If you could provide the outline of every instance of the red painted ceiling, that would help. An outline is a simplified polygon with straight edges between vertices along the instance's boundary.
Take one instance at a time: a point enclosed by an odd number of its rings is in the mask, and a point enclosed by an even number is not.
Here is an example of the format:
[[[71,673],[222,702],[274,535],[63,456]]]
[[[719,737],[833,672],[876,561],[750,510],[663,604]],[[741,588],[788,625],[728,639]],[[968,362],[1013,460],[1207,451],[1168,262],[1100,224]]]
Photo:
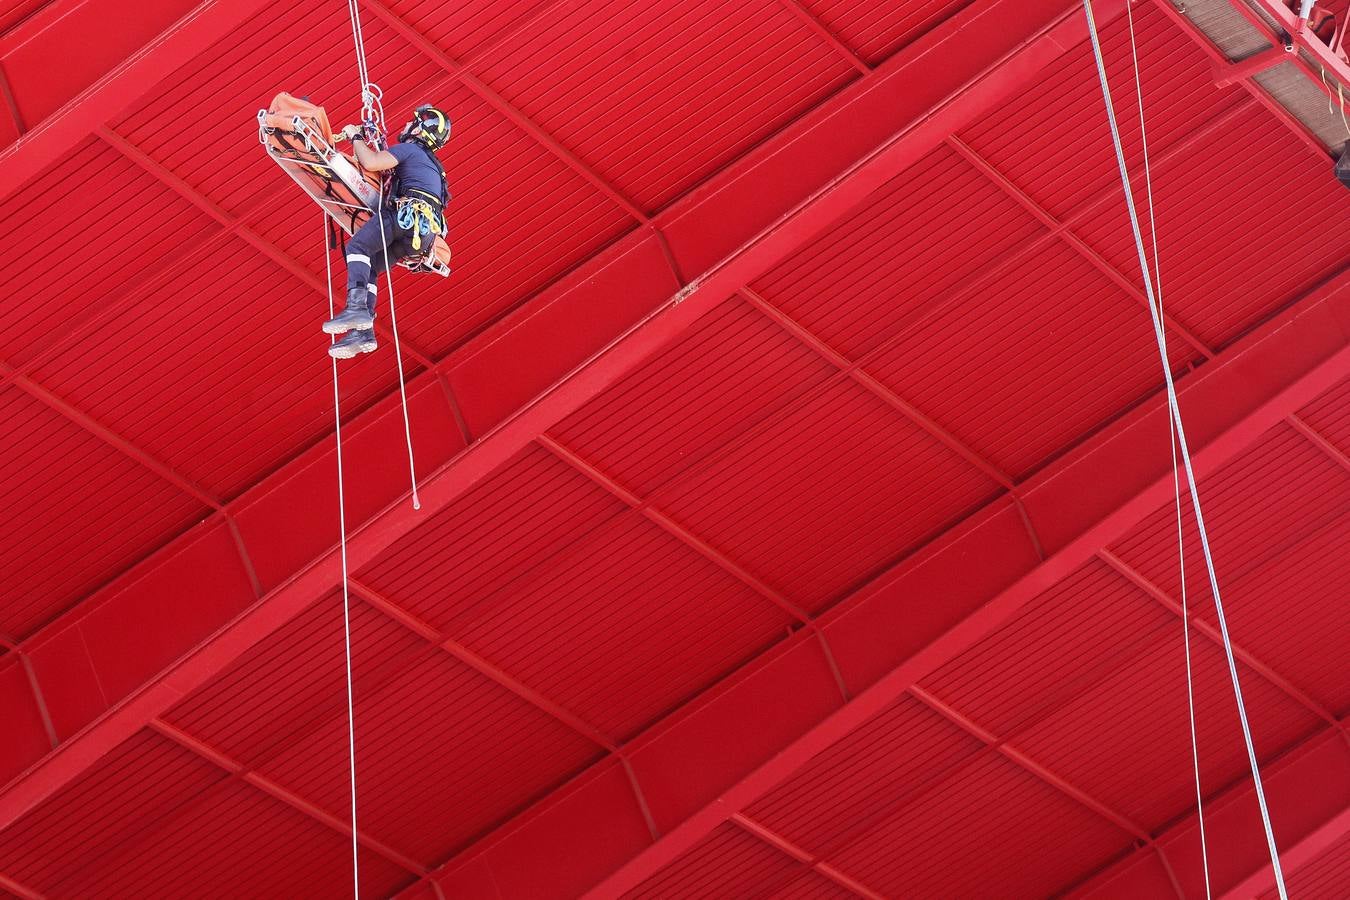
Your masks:
[[[1203,896],[1179,603],[1187,600],[1212,887],[1223,896],[1267,896],[1274,887],[1192,515],[1185,512],[1187,579],[1180,579],[1162,379],[1080,5],[1069,0],[642,0],[362,0],[369,64],[392,116],[425,99],[449,109],[453,276],[395,281],[423,508],[411,509],[392,348],[343,365],[362,894],[413,897],[862,897]],[[351,119],[360,96],[341,2],[38,0],[0,10],[0,282],[10,286],[0,384],[0,898],[345,896],[353,889],[333,426],[320,217],[256,144],[254,113],[281,89],[323,101],[335,123]],[[1350,195],[1333,178],[1329,156],[1249,81],[1216,87],[1213,52],[1160,1],[1135,4],[1170,343],[1253,732],[1294,895],[1350,895],[1350,557]],[[1097,0],[1130,163],[1142,162],[1124,3]]]

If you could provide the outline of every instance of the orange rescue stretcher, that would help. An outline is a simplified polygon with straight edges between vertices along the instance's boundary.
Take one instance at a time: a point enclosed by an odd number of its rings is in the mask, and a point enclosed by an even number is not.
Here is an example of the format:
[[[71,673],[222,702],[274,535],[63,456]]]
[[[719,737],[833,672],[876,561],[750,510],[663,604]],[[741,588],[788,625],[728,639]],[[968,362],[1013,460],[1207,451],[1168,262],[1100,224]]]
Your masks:
[[[259,138],[268,153],[349,236],[371,217],[380,200],[380,176],[360,169],[353,158],[337,150],[325,109],[282,92],[275,97],[269,108],[258,112]],[[436,236],[426,254],[406,257],[397,263],[415,272],[433,272],[444,277],[450,274],[450,249],[441,236]]]

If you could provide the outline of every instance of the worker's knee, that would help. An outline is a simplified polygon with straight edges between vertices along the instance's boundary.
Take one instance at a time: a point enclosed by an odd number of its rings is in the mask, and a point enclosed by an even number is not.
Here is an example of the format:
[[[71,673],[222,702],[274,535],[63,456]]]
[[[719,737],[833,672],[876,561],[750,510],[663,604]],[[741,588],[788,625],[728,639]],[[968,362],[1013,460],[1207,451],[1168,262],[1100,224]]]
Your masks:
[[[356,253],[371,258],[383,249],[383,245],[379,228],[379,221],[372,219],[358,230],[346,244],[348,254]]]

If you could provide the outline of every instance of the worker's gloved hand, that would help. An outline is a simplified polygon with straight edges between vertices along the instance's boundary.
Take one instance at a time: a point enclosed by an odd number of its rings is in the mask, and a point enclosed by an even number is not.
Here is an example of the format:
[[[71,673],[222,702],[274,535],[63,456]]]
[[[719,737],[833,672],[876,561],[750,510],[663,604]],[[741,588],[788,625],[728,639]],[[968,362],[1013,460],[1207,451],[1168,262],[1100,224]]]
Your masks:
[[[343,127],[340,132],[336,135],[336,139],[350,141],[362,135],[363,131],[363,127],[358,124],[350,124]]]

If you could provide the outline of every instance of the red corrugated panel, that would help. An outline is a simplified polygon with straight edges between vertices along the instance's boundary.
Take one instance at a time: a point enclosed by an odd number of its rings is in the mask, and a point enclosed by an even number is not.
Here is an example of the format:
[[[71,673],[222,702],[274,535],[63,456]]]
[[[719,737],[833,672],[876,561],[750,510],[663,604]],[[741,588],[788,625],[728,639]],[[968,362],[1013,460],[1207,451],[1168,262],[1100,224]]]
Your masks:
[[[856,361],[927,314],[972,279],[1005,261],[1006,257],[1044,231],[1040,224],[981,174],[943,146],[882,188],[864,207],[758,280],[754,286],[769,300],[845,356]]]
[[[1346,615],[1346,585],[1350,583],[1350,556],[1344,551],[1350,544],[1350,518],[1342,518],[1330,526],[1311,532],[1308,537],[1240,579],[1232,579],[1222,591],[1231,632],[1242,647],[1336,712],[1350,708],[1350,679],[1346,678],[1350,651],[1350,616]],[[1212,622],[1216,619],[1212,605],[1203,594],[1199,596],[1200,616]]]
[[[962,138],[1013,182],[1055,215],[1063,218],[1100,193],[1109,194],[1117,228],[1129,230],[1119,190],[1119,176],[1091,50],[1085,39],[1040,73],[1033,86],[961,134]],[[1238,86],[1216,91],[1208,58],[1193,41],[1146,4],[1135,11],[1150,151],[1155,162],[1198,127],[1237,103],[1246,95]],[[1141,163],[1138,121],[1126,18],[1121,16],[1101,31],[1121,132],[1133,168]],[[1240,141],[1231,139],[1225,145],[1229,152]]]
[[[654,0],[639,3],[593,0],[532,23],[494,48],[481,77],[646,210],[660,208],[842,85],[856,72],[805,24],[774,0],[756,0],[730,5],[704,0],[669,10]]]
[[[538,16],[557,15],[552,9],[558,5],[557,0],[474,0],[453,4],[428,3],[423,0],[385,0],[388,8],[458,61],[469,64],[493,44]]]
[[[496,594],[628,507],[541,447],[535,445],[388,551],[381,559],[359,574],[362,580],[437,627],[446,630],[457,615]]]
[[[619,742],[627,739],[784,636],[789,617],[782,610],[635,511],[604,524],[544,567],[537,568],[495,594],[483,596],[456,616],[448,629],[463,643]]]
[[[637,888],[624,894],[626,898],[729,897],[755,898],[773,896],[793,883],[807,868],[802,864],[732,824],[723,824],[696,845]]]
[[[1146,829],[1155,830],[1194,806],[1194,779],[1190,746],[1183,641],[1179,619],[1169,632],[1158,632],[1149,648],[1055,713],[1014,738],[1016,745],[1036,761]],[[1248,763],[1226,664],[1220,647],[1193,633],[1191,644],[1202,787],[1208,795],[1248,776]],[[1244,699],[1258,754],[1268,760],[1325,724],[1249,669],[1239,666]]]
[[[773,891],[767,895],[775,900],[851,900],[857,895],[813,871],[807,871],[783,887]]]
[[[827,857],[931,788],[983,750],[983,743],[916,701],[906,696],[824,751],[747,810],[750,816],[809,852]]]
[[[336,719],[346,719],[344,641],[340,593],[333,593],[287,624],[210,682],[183,700],[163,717],[171,723],[245,765],[253,765]],[[352,604],[352,643],[354,686],[357,695],[379,690],[411,662],[437,652],[407,630],[359,601]]]
[[[804,5],[829,29],[868,62],[876,64],[915,40],[938,24],[971,5],[970,0],[912,0],[906,3],[895,3],[884,0],[865,0],[861,3],[850,0],[808,0]]]
[[[1144,648],[1180,635],[1180,621],[1104,564],[1093,561],[1027,605],[1017,616],[925,679],[922,686],[994,734],[1006,738],[1040,720],[1115,673]]]
[[[49,347],[50,342],[91,317],[144,302],[140,290],[147,275],[183,255],[187,245],[212,238],[212,223],[200,212],[103,143],[90,138],[37,179],[0,204],[0,242],[7,250],[0,258],[0,279],[19,290],[25,301],[12,304],[8,326],[24,334],[24,340],[7,343],[4,360],[23,367]]]
[[[835,369],[741,299],[734,298],[706,315],[675,345],[587,404],[552,431],[562,443],[644,498],[679,473],[695,465],[824,381]]]
[[[1320,435],[1330,442],[1344,454],[1350,457],[1350,379],[1325,393],[1299,412],[1299,416]]]
[[[1264,108],[1254,107],[1235,118],[1227,128],[1212,131],[1180,155],[1153,167],[1164,304],[1169,312],[1215,348],[1226,345],[1308,288],[1350,263],[1350,235],[1345,228],[1345,193],[1320,154],[1314,154]],[[1134,244],[1122,201],[1104,205],[1078,229],[1084,239],[1135,281],[1142,285]],[[1279,246],[1271,246],[1271,235],[1279,235]]]
[[[867,369],[900,395],[931,416],[1004,471],[1018,477],[1025,476],[1138,401],[1155,393],[1162,380],[1148,312],[1064,244],[1050,244],[1021,259],[978,293],[968,295],[923,319],[892,342]],[[1194,356],[1175,335],[1168,350],[1177,363]]]
[[[1200,495],[1221,589],[1297,542],[1310,532],[1340,518],[1350,506],[1350,473],[1291,428],[1281,424],[1214,475],[1200,482]],[[1180,596],[1175,509],[1171,502],[1154,512],[1111,548],[1116,555],[1179,600]],[[1187,581],[1192,602],[1203,606],[1212,604],[1205,565],[1187,494],[1183,493],[1183,509],[1186,537]]]
[[[232,778],[204,791],[190,803],[150,827],[96,865],[76,870],[62,888],[65,896],[79,897],[198,898],[276,897],[343,897],[352,891],[351,839]],[[360,857],[362,894],[389,896],[413,880],[411,874],[365,850]]]
[[[76,600],[204,517],[208,510],[198,502],[119,451],[13,386],[0,387],[0,455],[5,461],[0,478],[0,532],[7,536],[0,544],[0,566],[6,573],[5,599],[0,604],[0,631],[20,640],[69,607]]]
[[[441,651],[419,659],[383,685],[355,698],[358,794],[363,831],[428,864],[438,861],[598,759],[602,751],[594,744]],[[347,722],[340,715],[282,748],[258,770],[338,817],[348,809]]]
[[[652,499],[656,505],[801,604],[815,611],[825,607],[838,595],[913,548],[934,532],[993,496],[996,487],[984,475],[852,381],[836,378],[807,394],[796,407],[741,436],[727,451],[660,492]]]
[[[88,897],[90,893],[74,888],[78,872],[102,868],[127,855],[126,843],[183,807],[190,805],[202,792],[228,778],[224,771],[150,732],[141,731],[106,756],[81,777],[7,830],[0,846],[0,870],[29,887],[55,897]]]
[[[950,775],[946,782],[899,808],[893,816],[831,859],[842,869],[880,892],[906,897],[1044,896],[1072,882],[1130,845],[1127,834],[1000,757],[985,754]]]
[[[332,428],[332,375],[320,323],[328,312],[314,292],[234,238],[221,241],[190,273],[157,279],[117,323],[66,345],[34,372],[39,381],[219,497],[233,496]],[[388,356],[377,366],[373,357],[343,368],[344,405],[350,413],[389,390],[396,379]],[[115,355],[105,352],[110,344],[119,348]]]
[[[1286,873],[1288,895],[1302,900],[1341,900],[1350,895],[1350,837],[1345,837],[1325,850],[1314,859],[1291,873]],[[1273,887],[1260,895],[1260,900],[1272,900],[1279,897],[1277,889]]]

